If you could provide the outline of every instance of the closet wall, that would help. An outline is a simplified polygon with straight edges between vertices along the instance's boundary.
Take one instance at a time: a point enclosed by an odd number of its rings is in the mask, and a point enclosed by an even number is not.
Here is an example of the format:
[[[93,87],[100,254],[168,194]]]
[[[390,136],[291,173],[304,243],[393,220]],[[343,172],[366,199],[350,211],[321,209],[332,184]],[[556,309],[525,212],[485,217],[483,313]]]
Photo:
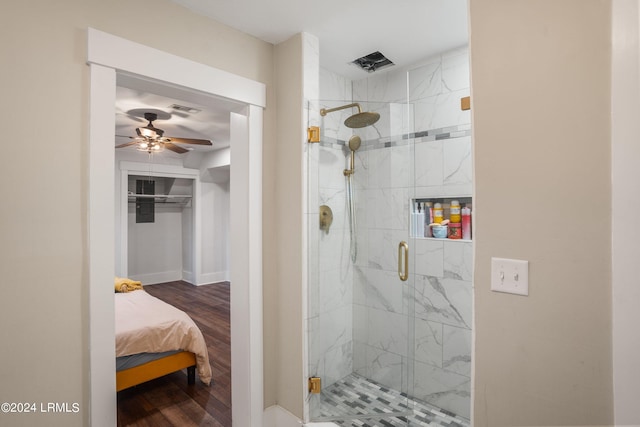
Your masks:
[[[127,217],[128,235],[128,276],[147,284],[159,283],[184,279],[192,275],[191,269],[193,252],[189,249],[193,246],[193,210],[191,206],[191,197],[171,199],[156,198],[154,205],[154,222],[137,222],[136,212],[138,208],[135,198],[128,196],[128,213]],[[140,180],[150,180],[155,182],[155,194],[164,195],[168,193],[172,195],[181,194],[192,196],[193,192],[193,180],[182,179],[178,180],[162,177],[149,177],[130,175],[128,181],[128,188],[129,194],[136,192],[136,182]],[[174,184],[178,184],[178,190],[174,190]]]
[[[155,183],[155,194],[188,195],[192,198],[156,199],[154,223],[136,223],[136,204],[133,197],[127,197],[126,220],[116,224],[116,238],[127,245],[116,245],[116,260],[123,260],[116,267],[116,275],[142,281],[144,285],[179,280],[184,280],[193,284],[203,284],[229,280],[229,192],[228,165],[226,175],[217,170],[185,168],[179,163],[157,164],[150,173]],[[127,174],[127,188],[121,185],[122,171],[133,164],[125,159],[124,163],[116,162],[116,200],[122,200],[122,192],[136,192],[135,179],[149,179],[149,175]],[[171,170],[191,171],[191,178],[169,178]],[[116,202],[118,212],[120,203]]]

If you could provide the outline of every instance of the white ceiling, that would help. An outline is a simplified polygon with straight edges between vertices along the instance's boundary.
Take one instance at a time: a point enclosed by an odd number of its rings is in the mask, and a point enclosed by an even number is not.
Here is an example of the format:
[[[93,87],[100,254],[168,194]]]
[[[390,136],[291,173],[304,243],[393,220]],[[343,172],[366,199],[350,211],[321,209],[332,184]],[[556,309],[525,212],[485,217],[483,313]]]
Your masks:
[[[397,65],[377,72],[407,67],[442,51],[465,45],[468,39],[467,20],[467,0],[328,0],[320,1],[298,0],[171,0],[196,12],[273,44],[279,43],[300,32],[307,32],[318,37],[320,46],[320,63],[322,67],[354,80],[365,78],[369,75],[349,62],[378,50]],[[124,136],[116,138],[116,145],[129,141],[128,136],[135,136],[135,128],[148,123],[142,118],[145,111],[158,112],[159,119],[153,125],[165,131],[165,136],[205,139],[212,139],[214,144],[209,150],[227,147],[229,142],[229,111],[240,112],[242,106],[225,101],[125,76],[119,76],[116,107],[116,134]],[[203,110],[195,114],[184,113],[170,108],[173,103]],[[161,155],[181,156],[166,150]],[[185,146],[200,151],[203,147]],[[130,147],[120,150],[136,150]]]
[[[320,46],[320,61],[322,66],[352,79],[366,78],[367,73],[349,64],[355,59],[379,50],[400,67],[413,64],[436,53],[467,44],[468,37],[467,22],[467,0],[269,0],[171,0],[194,11],[271,43],[277,44],[300,32],[307,32],[318,37]]]

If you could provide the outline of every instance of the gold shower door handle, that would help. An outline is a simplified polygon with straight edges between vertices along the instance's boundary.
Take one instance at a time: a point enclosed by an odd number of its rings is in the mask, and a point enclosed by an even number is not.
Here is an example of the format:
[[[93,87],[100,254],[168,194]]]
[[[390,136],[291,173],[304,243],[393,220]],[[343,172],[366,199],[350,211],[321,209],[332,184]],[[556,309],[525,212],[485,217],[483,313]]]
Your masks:
[[[406,241],[400,241],[398,248],[398,274],[401,281],[405,281],[408,279],[409,251],[409,247]],[[403,267],[403,257],[404,259],[404,270]]]

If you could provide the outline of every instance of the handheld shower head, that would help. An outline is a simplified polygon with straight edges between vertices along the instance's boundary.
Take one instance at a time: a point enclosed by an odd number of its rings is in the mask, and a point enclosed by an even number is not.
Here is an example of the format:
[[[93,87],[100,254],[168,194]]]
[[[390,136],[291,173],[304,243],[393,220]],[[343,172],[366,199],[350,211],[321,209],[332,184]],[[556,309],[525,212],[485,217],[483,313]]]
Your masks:
[[[353,152],[357,151],[360,148],[361,144],[361,139],[359,136],[355,135],[349,139],[348,144],[349,149]]]
[[[358,135],[353,135],[349,140],[347,144],[350,150],[350,169],[346,169],[342,172],[346,177],[350,177],[354,172],[355,156],[355,152],[360,148],[361,144],[361,139]]]
[[[371,125],[375,123],[380,119],[380,115],[375,112],[362,112],[360,105],[356,103],[346,105],[330,109],[321,109],[320,112],[321,116],[324,116],[328,113],[348,108],[357,107],[358,109],[358,113],[354,114],[346,119],[344,123],[346,127],[353,128],[360,128],[365,127]]]

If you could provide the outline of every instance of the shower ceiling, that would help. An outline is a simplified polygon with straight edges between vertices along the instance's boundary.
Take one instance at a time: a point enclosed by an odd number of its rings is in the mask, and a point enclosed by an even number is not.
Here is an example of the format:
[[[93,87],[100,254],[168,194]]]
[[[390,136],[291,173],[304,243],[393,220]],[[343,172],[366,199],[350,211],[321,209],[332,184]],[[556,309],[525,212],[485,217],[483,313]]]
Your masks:
[[[410,65],[437,53],[467,44],[468,39],[467,20],[467,0],[329,0],[319,1],[285,0],[272,1],[256,0],[171,0],[194,11],[268,42],[277,44],[300,32],[306,32],[319,37],[321,66],[352,79],[368,77],[366,72],[350,64],[353,60],[376,51],[382,52],[397,65],[388,69]]]

